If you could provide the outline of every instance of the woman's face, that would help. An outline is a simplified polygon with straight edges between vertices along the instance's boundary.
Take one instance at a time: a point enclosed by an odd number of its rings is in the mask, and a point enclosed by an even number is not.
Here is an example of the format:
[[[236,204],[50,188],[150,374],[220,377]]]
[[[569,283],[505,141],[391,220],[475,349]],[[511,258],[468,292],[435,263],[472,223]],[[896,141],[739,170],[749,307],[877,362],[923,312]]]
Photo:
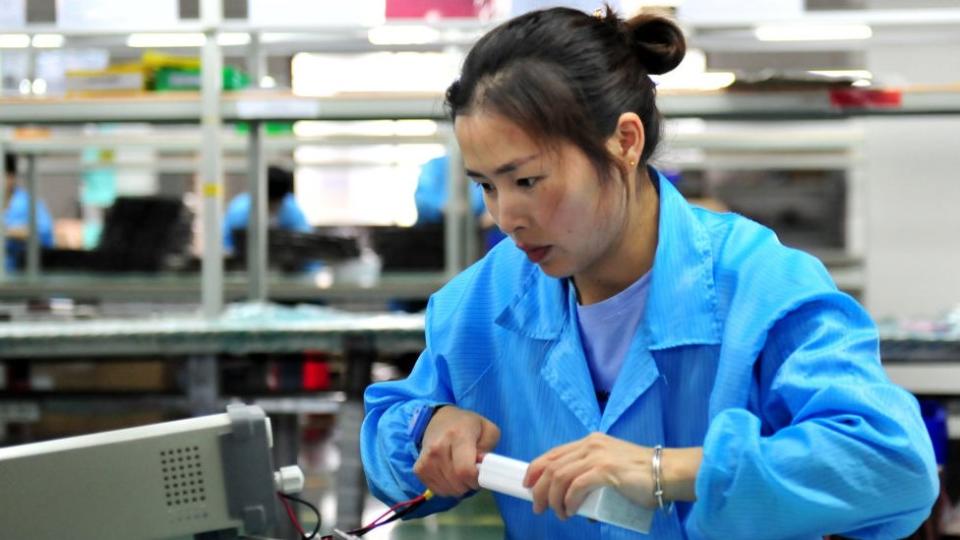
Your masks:
[[[515,124],[500,115],[479,112],[456,117],[455,129],[468,177],[483,189],[486,206],[496,223],[534,263],[538,263],[545,273],[554,277],[569,277],[589,273],[611,257],[612,246],[623,225],[625,209],[618,184],[615,180],[603,186],[593,166],[584,153],[573,144],[565,142],[550,148],[533,140]]]

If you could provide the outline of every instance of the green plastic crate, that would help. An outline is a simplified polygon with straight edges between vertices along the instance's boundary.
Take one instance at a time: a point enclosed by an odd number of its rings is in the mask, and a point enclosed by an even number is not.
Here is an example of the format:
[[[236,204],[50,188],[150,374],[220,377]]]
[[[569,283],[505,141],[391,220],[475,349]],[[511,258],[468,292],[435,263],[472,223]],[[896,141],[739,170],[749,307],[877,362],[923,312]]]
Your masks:
[[[154,90],[159,91],[177,91],[200,90],[200,70],[173,68],[159,68],[154,75]],[[227,91],[244,89],[248,87],[251,81],[247,74],[231,66],[223,67],[223,90]]]

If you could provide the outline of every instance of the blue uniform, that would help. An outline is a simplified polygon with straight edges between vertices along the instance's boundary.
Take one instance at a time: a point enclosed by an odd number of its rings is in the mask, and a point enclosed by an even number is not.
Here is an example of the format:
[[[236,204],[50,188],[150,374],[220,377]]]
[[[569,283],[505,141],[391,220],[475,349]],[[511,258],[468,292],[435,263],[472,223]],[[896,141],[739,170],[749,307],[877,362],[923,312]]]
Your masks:
[[[415,201],[418,214],[417,224],[438,223],[443,220],[443,210],[447,204],[448,194],[449,156],[442,156],[431,160],[422,166],[415,194]],[[485,207],[482,190],[473,187],[470,191],[470,203],[471,209],[476,216],[484,213]],[[506,237],[498,228],[493,227],[485,235],[485,246],[487,251]]]
[[[233,229],[246,229],[252,203],[249,193],[241,193],[231,200],[224,217],[223,240],[224,248],[228,251],[234,251],[232,235]],[[293,193],[288,193],[282,201],[274,222],[278,228],[301,232],[310,232],[312,229],[302,211],[297,204]]]
[[[422,166],[415,194],[415,201],[418,214],[418,224],[429,223],[437,223],[443,221],[443,210],[446,206],[448,197],[449,156],[442,156],[429,161]],[[470,193],[470,204],[473,212],[478,215],[484,212],[484,205],[482,193],[479,189],[472,189]]]
[[[29,209],[30,205],[28,192],[20,186],[14,190],[4,216],[5,226],[8,230],[16,228],[27,228],[29,221]],[[54,243],[53,226],[53,221],[46,206],[41,200],[36,203],[36,218],[37,232],[41,247],[52,247]],[[19,240],[7,239],[6,247],[7,251],[6,268],[9,272],[15,269],[17,259],[25,251],[25,243]]]
[[[392,503],[413,497],[425,489],[411,470],[419,454],[411,434],[424,407],[447,402],[478,413],[500,426],[502,437],[494,452],[528,462],[557,446],[600,432],[644,446],[703,447],[703,460],[695,485],[697,503],[677,503],[674,513],[656,513],[651,538],[814,539],[831,532],[859,538],[891,539],[909,535],[928,515],[939,489],[933,451],[914,397],[889,381],[879,361],[877,328],[853,298],[838,291],[819,260],[781,245],[772,231],[737,215],[715,213],[688,205],[672,185],[660,176],[660,227],[646,312],[604,409],[599,408],[574,318],[575,298],[570,281],[548,277],[509,241],[502,243],[432,296],[426,317],[426,347],[408,379],[371,385],[365,393],[366,416],[362,429],[362,457],[371,490],[381,500]],[[536,516],[529,502],[497,494],[496,499],[509,539],[639,539],[647,536],[577,517],[562,523],[551,510]],[[458,502],[450,498],[433,498],[416,515],[444,510]]]

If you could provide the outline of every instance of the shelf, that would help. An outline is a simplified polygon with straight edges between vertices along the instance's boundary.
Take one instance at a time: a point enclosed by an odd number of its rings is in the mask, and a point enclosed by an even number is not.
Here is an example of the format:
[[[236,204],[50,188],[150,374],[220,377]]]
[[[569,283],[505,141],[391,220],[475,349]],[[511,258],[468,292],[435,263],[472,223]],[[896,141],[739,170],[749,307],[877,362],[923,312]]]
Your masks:
[[[960,25],[960,8],[926,8],[886,9],[814,10],[805,12],[798,17],[792,16],[788,18],[766,14],[760,16],[746,15],[741,18],[730,17],[705,19],[686,19],[683,23],[699,30],[734,28],[742,27],[751,28],[759,24],[800,24],[819,25],[842,24],[864,24],[894,28],[911,25],[928,26]]]
[[[39,418],[38,406],[42,404],[57,407],[68,405],[82,406],[85,412],[128,410],[132,407],[159,409],[179,409],[187,411],[191,404],[187,397],[176,395],[145,395],[131,392],[109,393],[104,392],[86,395],[78,395],[74,393],[51,392],[37,393],[18,393],[0,392],[0,420],[32,422]],[[335,414],[346,397],[343,392],[318,392],[310,396],[251,398],[242,400],[246,403],[257,405],[270,414]],[[228,404],[236,402],[236,399],[224,398],[218,401],[218,407],[225,409]]]
[[[915,394],[943,396],[960,396],[960,357],[957,357],[957,361],[953,363],[928,363],[918,362],[896,363],[885,363],[884,367],[891,380],[896,384]]]
[[[209,320],[198,317],[175,317],[146,320],[109,320],[11,323],[0,325],[0,358],[56,358],[131,355],[198,355],[297,352],[308,350],[343,351],[346,335],[368,336],[378,351],[408,352],[423,348],[424,317],[419,314],[352,314],[340,313],[311,320],[295,320],[280,318],[269,320],[237,320],[221,319]]]
[[[225,122],[258,120],[262,121],[311,119],[340,120],[445,119],[440,94],[351,94],[320,98],[299,97],[280,92],[239,92],[223,94],[221,104],[221,114]],[[200,96],[197,92],[127,94],[108,97],[32,98],[16,98],[0,99],[0,123],[14,124],[31,123],[61,124],[105,122],[199,123],[202,112]]]
[[[658,95],[658,104],[666,117],[693,117],[709,119],[762,120],[808,119],[830,119],[866,116],[886,116],[940,114],[960,114],[960,84],[903,88],[897,96],[898,89],[845,89],[841,91],[823,89],[795,91],[776,91],[732,90],[721,92],[706,92],[662,93]]]
[[[0,396],[0,425],[7,423],[34,423],[40,421],[44,409],[54,408],[58,410],[69,409],[79,415],[121,413],[128,413],[132,410],[157,411],[155,410],[191,412],[192,404],[188,398],[180,396],[150,396],[118,395],[78,398],[67,395],[50,394],[42,396],[16,396],[12,397]],[[257,398],[243,400],[243,402],[261,407],[268,415],[284,415],[317,414],[324,415],[337,414],[346,398],[342,392],[328,392],[309,397]],[[219,399],[215,405],[217,409],[224,410],[228,404],[238,402],[233,399]]]
[[[853,156],[843,154],[833,154],[813,153],[809,154],[795,153],[782,153],[774,154],[754,152],[740,152],[721,155],[710,154],[693,156],[687,155],[672,155],[668,149],[656,160],[658,165],[686,171],[762,171],[779,170],[802,171],[846,170],[855,164]]]
[[[24,276],[12,276],[0,282],[0,300],[21,300],[27,298],[63,298],[121,301],[126,300],[195,301],[200,297],[201,277],[196,274],[78,274],[44,273],[34,282]],[[333,301],[385,301],[395,298],[410,298],[425,299],[444,285],[448,279],[442,272],[401,273],[384,273],[374,287],[335,283],[329,286],[321,286],[308,277],[271,276],[268,287],[270,298],[274,300],[311,300],[321,299]],[[226,274],[224,281],[224,295],[227,300],[245,299],[248,294],[246,274]]]
[[[709,119],[763,120],[844,118],[855,116],[923,114],[960,114],[960,85],[904,88],[900,105],[852,105],[837,105],[828,90],[780,91],[733,90],[722,92],[662,92],[658,97],[659,106],[668,118],[693,117]],[[315,119],[319,120],[414,119],[447,120],[440,93],[358,93],[324,97],[300,97],[281,92],[244,91],[222,95],[221,111],[224,121]],[[92,122],[132,122],[187,123],[199,122],[201,111],[199,94],[192,92],[178,93],[149,93],[90,98],[10,98],[0,100],[0,124],[39,123],[62,124]],[[868,96],[870,89],[850,89]]]
[[[172,132],[159,132],[123,135],[74,133],[54,135],[48,138],[15,139],[2,142],[6,151],[25,154],[44,155],[76,154],[93,148],[108,147],[141,147],[162,152],[198,154],[202,140],[199,131],[187,132],[179,130]],[[268,135],[263,138],[263,148],[268,151],[291,151],[303,145],[342,146],[397,144],[436,144],[445,142],[441,136],[375,135],[300,136],[284,135]],[[249,151],[248,135],[224,132],[221,137],[221,144],[225,152],[244,154]],[[111,163],[77,164],[90,167],[127,166],[124,161]]]

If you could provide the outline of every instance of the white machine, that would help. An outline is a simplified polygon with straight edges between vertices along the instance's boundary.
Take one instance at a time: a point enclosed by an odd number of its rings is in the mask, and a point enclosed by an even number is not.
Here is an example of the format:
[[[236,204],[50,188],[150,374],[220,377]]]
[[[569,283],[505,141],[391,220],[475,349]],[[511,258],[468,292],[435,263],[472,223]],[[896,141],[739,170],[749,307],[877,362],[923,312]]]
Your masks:
[[[241,535],[266,534],[274,528],[279,514],[277,492],[294,493],[303,489],[303,474],[295,465],[274,472],[271,454],[272,434],[269,419],[258,406],[230,405],[227,413],[0,449],[0,537],[11,540],[101,540],[105,538],[142,539],[196,538],[232,539]]]
[[[603,487],[590,492],[578,510],[577,515],[647,534],[650,530],[653,517],[653,511],[632,502],[612,487]],[[479,466],[479,485],[483,488],[530,501],[534,500],[531,490],[522,485],[529,463],[494,454],[486,454]]]

